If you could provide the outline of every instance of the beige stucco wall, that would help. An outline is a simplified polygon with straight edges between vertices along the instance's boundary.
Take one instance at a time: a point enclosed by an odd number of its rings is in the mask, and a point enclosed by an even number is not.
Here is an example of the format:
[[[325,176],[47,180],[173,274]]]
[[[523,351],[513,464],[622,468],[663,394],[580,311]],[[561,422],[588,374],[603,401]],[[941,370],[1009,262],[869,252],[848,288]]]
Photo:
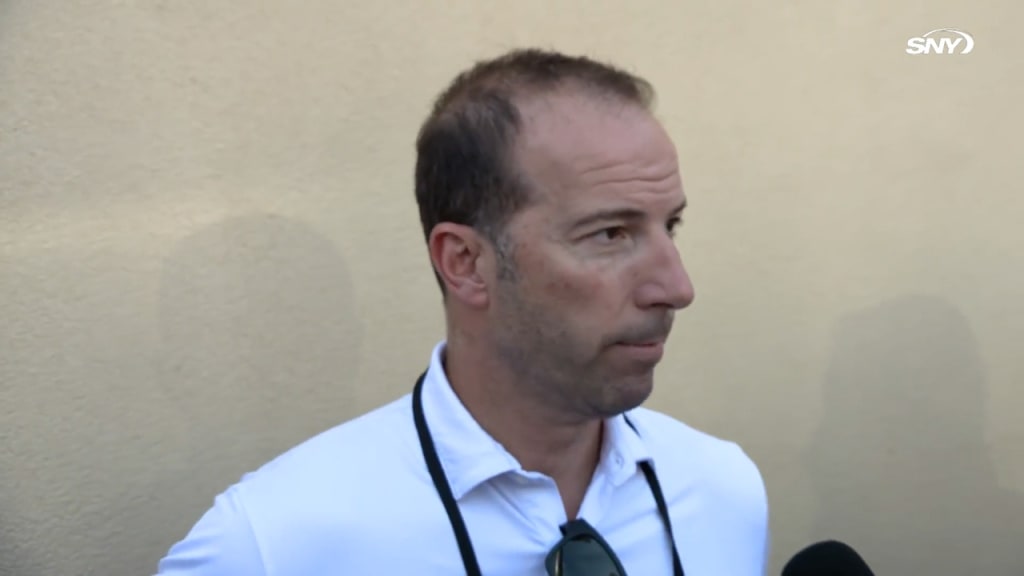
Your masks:
[[[422,247],[411,187],[413,135],[435,91],[468,62],[512,46],[534,44],[607,57],[649,77],[660,90],[660,112],[678,144],[691,206],[680,242],[699,296],[681,317],[651,405],[744,445],[763,469],[772,505],[773,574],[794,551],[814,540],[836,536],[856,546],[881,574],[1003,574],[1011,565],[1024,574],[1024,291],[1022,159],[1024,60],[1018,29],[1024,10],[1019,2],[757,2],[753,0],[626,2],[516,0],[505,2],[241,2],[233,0],[0,1],[0,575],[145,575],[229,482],[305,437],[407,392],[443,329],[436,288]],[[972,32],[976,50],[967,56],[907,56],[906,39],[943,26]]]

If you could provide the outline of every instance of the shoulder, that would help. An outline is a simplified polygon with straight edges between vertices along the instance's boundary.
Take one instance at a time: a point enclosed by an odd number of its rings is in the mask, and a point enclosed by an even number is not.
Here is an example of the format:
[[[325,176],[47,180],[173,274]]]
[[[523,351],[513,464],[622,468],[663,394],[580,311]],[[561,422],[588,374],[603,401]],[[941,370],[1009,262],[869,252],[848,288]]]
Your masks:
[[[346,530],[359,530],[357,519],[370,518],[397,499],[386,494],[417,494],[410,486],[430,482],[421,469],[409,399],[408,395],[308,439],[247,474],[216,497],[212,506],[181,541],[174,545],[160,563],[160,575],[218,576],[230,574],[263,574],[262,558],[303,558],[302,565],[314,569],[319,551],[336,549],[338,541],[326,543],[325,539],[344,537]]]
[[[628,414],[659,470],[664,469],[668,478],[686,479],[686,483],[702,487],[706,493],[746,504],[754,511],[765,508],[767,499],[764,482],[758,466],[742,446],[736,442],[712,435],[664,413],[646,408],[638,408]]]
[[[245,504],[256,534],[272,538],[281,529],[297,529],[301,526],[325,526],[324,522],[340,529],[337,519],[364,518],[387,504],[386,494],[409,493],[412,487],[429,483],[416,436],[409,395],[399,399],[313,437],[275,458],[256,470],[244,476],[237,486],[239,497]]]
[[[663,413],[647,409],[636,409],[629,415],[649,452],[674,520],[679,522],[678,547],[693,561],[715,567],[712,572],[734,574],[765,574],[770,546],[768,501],[765,485],[756,463],[738,443],[711,435]]]
[[[244,504],[240,501],[237,489],[233,487],[217,496],[212,507],[200,518],[183,539],[174,544],[158,564],[157,570],[158,576],[226,576],[230,574],[245,574],[253,576],[262,576],[267,573],[261,552],[250,526]]]
[[[638,432],[646,444],[657,449],[671,447],[673,452],[681,447],[703,456],[747,459],[742,449],[736,442],[716,436],[692,426],[668,414],[644,407],[640,407],[629,412],[627,416],[636,426]]]
[[[339,488],[339,481],[346,484],[359,481],[360,476],[351,473],[361,466],[371,463],[386,468],[400,464],[410,449],[415,446],[415,435],[409,394],[325,431],[308,439],[276,457],[242,478],[242,483],[252,495],[265,488],[278,487],[282,484],[315,486],[320,483],[327,483]]]

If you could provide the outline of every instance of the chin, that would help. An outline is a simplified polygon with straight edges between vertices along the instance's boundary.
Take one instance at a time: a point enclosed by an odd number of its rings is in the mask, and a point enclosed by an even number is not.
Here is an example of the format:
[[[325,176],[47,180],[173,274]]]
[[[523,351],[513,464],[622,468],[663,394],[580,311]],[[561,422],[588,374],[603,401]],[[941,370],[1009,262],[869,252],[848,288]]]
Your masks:
[[[653,391],[653,376],[649,375],[625,377],[614,384],[614,388],[608,391],[609,395],[605,397],[605,412],[607,416],[614,416],[641,406],[649,398]]]

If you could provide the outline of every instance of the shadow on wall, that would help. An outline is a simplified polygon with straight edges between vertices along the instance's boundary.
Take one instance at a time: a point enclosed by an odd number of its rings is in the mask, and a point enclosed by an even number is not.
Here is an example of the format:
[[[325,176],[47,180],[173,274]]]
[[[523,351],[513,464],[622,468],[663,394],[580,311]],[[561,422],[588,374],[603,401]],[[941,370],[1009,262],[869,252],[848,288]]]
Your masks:
[[[817,493],[818,511],[814,528],[815,539],[832,537],[844,540],[860,551],[877,574],[970,574],[1000,576],[1024,573],[1024,498],[998,487],[985,445],[985,373],[967,318],[950,304],[928,296],[896,299],[847,318],[839,324],[824,392],[823,422],[807,461]]]
[[[213,497],[245,473],[306,438],[353,416],[354,384],[362,332],[353,305],[350,282],[343,258],[330,242],[305,225],[274,215],[254,215],[226,221],[186,238],[167,260],[162,278],[160,319],[163,393],[169,403],[167,411],[187,424],[186,459],[172,481],[174,496],[166,505],[168,547],[189,528],[212,502]]]

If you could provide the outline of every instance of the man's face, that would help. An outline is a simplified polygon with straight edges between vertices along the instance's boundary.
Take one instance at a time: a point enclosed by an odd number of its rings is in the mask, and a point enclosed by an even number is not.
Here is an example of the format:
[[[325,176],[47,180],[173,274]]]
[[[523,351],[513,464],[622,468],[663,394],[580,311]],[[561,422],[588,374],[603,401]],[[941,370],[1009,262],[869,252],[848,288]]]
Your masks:
[[[653,388],[653,373],[672,325],[674,311],[690,304],[694,293],[672,237],[685,202],[674,146],[655,119],[638,107],[617,105],[567,93],[524,103],[525,125],[516,147],[516,161],[531,190],[533,201],[511,219],[505,231],[512,246],[512,277],[497,280],[491,311],[497,350],[522,375],[523,385],[540,387],[532,392],[584,417],[607,417],[640,405]]]

